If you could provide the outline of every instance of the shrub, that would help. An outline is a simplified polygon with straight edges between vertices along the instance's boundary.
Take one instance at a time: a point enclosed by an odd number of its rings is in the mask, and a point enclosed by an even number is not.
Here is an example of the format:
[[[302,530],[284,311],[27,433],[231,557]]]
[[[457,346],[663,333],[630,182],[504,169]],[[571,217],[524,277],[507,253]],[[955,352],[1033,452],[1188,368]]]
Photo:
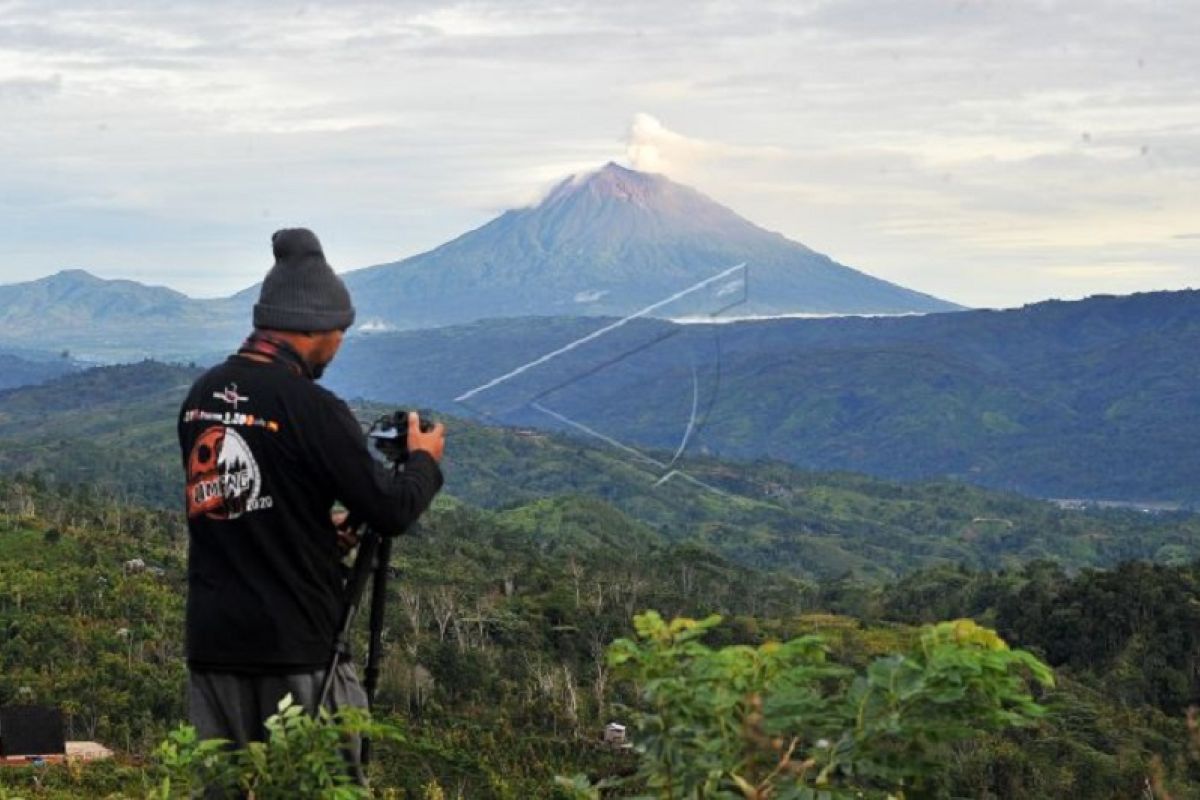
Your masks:
[[[637,639],[620,639],[609,647],[608,660],[635,689],[640,705],[631,710],[640,769],[622,788],[633,788],[639,798],[822,800],[826,798],[936,796],[947,745],[989,731],[1031,724],[1045,713],[1029,694],[1029,680],[1048,687],[1054,682],[1050,669],[1027,652],[1010,650],[996,634],[966,619],[925,627],[909,652],[877,658],[861,674],[829,661],[821,637],[809,635],[781,643],[711,649],[700,640],[721,618],[663,620],[656,612],[636,616]],[[577,798],[600,798],[602,789],[578,776],[558,781],[562,790]]]
[[[232,749],[224,740],[199,740],[193,726],[181,725],[155,750],[156,780],[148,795],[155,800],[198,797],[232,797],[241,791],[250,792],[258,800],[293,800],[298,797],[325,800],[354,800],[372,795],[351,776],[341,750],[356,737],[367,736],[374,740],[402,738],[396,727],[371,720],[365,711],[349,707],[332,714],[322,708],[317,718],[308,714],[288,696],[279,703],[278,712],[266,721],[267,740],[263,742],[253,742],[243,749]]]

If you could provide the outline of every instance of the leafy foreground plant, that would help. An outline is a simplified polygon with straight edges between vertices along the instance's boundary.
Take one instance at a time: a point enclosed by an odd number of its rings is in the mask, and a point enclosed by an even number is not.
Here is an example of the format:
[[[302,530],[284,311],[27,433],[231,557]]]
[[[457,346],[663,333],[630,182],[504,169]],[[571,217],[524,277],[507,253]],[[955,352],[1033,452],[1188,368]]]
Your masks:
[[[809,635],[783,643],[710,649],[699,640],[721,620],[718,615],[699,621],[679,618],[668,623],[653,611],[635,617],[637,640],[619,639],[608,649],[608,660],[636,689],[642,709],[632,711],[639,762],[638,774],[629,779],[592,785],[583,775],[557,781],[562,789],[575,798],[600,798],[606,789],[637,788],[620,796],[661,800],[737,798],[748,800],[811,800],[882,797],[936,797],[947,744],[1006,727],[1029,725],[1045,713],[1029,694],[1028,681],[1053,686],[1052,670],[1027,652],[1011,650],[995,633],[966,619],[925,627],[909,653],[878,658],[861,674],[829,662],[821,637]]]
[[[157,781],[146,796],[155,800],[199,797],[214,798],[235,797],[241,792],[251,793],[255,800],[294,800],[298,798],[319,798],[323,800],[351,800],[373,796],[366,788],[357,784],[348,772],[341,750],[352,737],[368,736],[374,741],[402,739],[399,728],[372,720],[364,710],[349,707],[332,714],[322,709],[318,718],[309,715],[287,695],[280,703],[277,714],[266,720],[267,741],[250,743],[246,749],[231,749],[224,740],[199,740],[193,726],[181,725],[156,748]]]

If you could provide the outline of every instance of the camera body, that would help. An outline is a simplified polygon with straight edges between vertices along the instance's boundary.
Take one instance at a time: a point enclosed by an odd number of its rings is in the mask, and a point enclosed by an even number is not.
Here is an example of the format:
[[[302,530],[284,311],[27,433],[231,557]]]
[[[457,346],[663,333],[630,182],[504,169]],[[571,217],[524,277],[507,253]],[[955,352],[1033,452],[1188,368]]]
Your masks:
[[[407,442],[410,410],[397,410],[378,419],[369,430],[368,436],[376,451],[384,458],[394,464],[404,463],[410,457]],[[432,431],[436,424],[428,410],[417,410],[420,420],[419,428],[424,433]]]

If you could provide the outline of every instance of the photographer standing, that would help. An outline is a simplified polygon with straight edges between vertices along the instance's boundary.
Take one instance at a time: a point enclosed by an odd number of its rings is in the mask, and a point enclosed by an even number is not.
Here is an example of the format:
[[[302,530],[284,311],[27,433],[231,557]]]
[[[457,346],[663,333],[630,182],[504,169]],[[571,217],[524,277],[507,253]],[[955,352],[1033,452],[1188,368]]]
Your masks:
[[[394,474],[370,456],[360,425],[342,400],[315,383],[336,354],[355,314],[347,289],[327,263],[317,237],[306,229],[279,230],[272,238],[275,263],[265,279],[253,313],[254,331],[235,354],[197,379],[181,408],[178,433],[186,476],[186,502],[189,536],[186,648],[189,670],[189,716],[201,738],[227,738],[239,747],[264,738],[263,720],[275,713],[278,701],[288,694],[313,714],[331,656],[344,598],[342,557],[353,532],[338,528],[330,511],[340,501],[354,518],[388,537],[400,534],[424,512],[444,482],[439,466],[444,446],[443,425],[422,433],[416,413],[409,413],[408,446],[411,453],[403,472]],[[365,706],[367,701],[351,663],[341,662],[335,672],[329,707]]]

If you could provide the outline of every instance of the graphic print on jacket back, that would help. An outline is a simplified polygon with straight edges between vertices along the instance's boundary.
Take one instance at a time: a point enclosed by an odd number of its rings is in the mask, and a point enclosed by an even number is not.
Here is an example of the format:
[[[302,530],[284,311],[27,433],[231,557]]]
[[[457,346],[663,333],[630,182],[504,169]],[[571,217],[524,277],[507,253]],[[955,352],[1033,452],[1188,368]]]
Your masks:
[[[186,505],[189,519],[202,515],[214,520],[233,520],[248,512],[272,507],[272,497],[261,495],[262,477],[258,464],[248,443],[230,423],[253,426],[256,421],[253,416],[240,413],[214,414],[192,409],[184,415],[185,421],[220,419],[223,424],[214,424],[203,430],[193,445],[187,461]],[[249,399],[238,395],[235,383],[213,396],[237,407],[237,403]],[[278,429],[273,423],[267,423],[270,428]]]

